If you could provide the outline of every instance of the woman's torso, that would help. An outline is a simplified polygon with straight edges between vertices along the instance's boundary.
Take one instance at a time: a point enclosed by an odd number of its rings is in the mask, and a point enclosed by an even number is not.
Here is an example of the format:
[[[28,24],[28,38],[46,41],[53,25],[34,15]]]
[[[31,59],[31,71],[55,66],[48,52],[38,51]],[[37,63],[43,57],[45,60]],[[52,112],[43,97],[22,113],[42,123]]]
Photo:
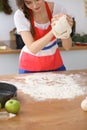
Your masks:
[[[21,68],[24,69],[22,68],[28,69],[29,67],[31,68],[30,70],[34,70],[36,69],[37,71],[40,70],[44,70],[44,69],[46,70],[51,69],[49,70],[57,68],[59,65],[59,67],[63,64],[62,61],[61,57],[59,56],[60,54],[59,55],[58,45],[56,43],[56,39],[54,39],[50,41],[47,46],[46,46],[36,54],[32,54],[30,50],[25,46],[23,47],[21,51],[20,58],[21,60],[21,56],[24,57],[20,62],[22,63],[25,62],[22,66],[20,63]],[[23,12],[21,12],[21,19],[25,20],[23,22],[22,20],[21,25],[19,24],[18,26],[16,21],[16,25],[18,28],[17,27],[17,32],[20,33],[20,31],[24,31],[23,30],[21,27],[23,24],[24,26],[24,30],[25,30],[30,31],[30,25],[29,21],[25,18]],[[39,23],[36,21],[34,21],[34,26],[40,30],[47,30],[49,28],[50,24],[50,19],[46,22],[48,23]],[[38,64],[36,68],[35,67],[32,69],[32,65],[34,64],[31,64],[31,66],[29,65],[30,66],[25,66],[25,63],[29,62],[33,61],[31,62],[35,61],[36,60],[35,64],[36,62],[39,63],[42,59],[42,63],[40,64],[43,64],[39,66],[39,70],[38,67]],[[61,10],[62,8],[58,8],[58,6],[55,4],[54,3],[53,14],[51,11],[52,15],[56,14],[56,12],[61,12]],[[20,10],[17,10],[19,11],[15,13],[19,13],[20,16]],[[54,65],[50,65],[53,63],[54,61]],[[32,59],[28,61],[27,60],[27,59]],[[59,5],[59,7],[62,7],[60,5]],[[36,59],[40,58],[39,59],[39,60]],[[60,59],[60,64],[59,62]],[[18,27],[19,25],[20,27]],[[25,57],[27,57],[26,59]],[[46,66],[45,64],[46,62]],[[44,66],[42,65],[44,64]],[[48,64],[48,68],[47,66]],[[15,18],[16,20],[16,17]],[[20,23],[20,20],[19,22]],[[25,21],[25,24],[24,22]],[[24,56],[23,55],[24,53]],[[43,66],[43,69],[42,67]]]

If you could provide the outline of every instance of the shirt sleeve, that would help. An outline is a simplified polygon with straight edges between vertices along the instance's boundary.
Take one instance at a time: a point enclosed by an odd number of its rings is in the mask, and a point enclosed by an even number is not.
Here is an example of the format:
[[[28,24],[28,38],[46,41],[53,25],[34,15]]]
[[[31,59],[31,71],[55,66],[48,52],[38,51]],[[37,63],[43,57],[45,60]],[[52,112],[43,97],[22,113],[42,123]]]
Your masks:
[[[56,2],[54,3],[53,16],[59,13],[63,13],[66,14],[68,12],[66,10],[60,3]]]
[[[14,16],[14,21],[17,31],[17,32],[19,35],[21,31],[30,31],[30,21],[26,18],[25,17],[22,11],[18,9],[15,13]]]

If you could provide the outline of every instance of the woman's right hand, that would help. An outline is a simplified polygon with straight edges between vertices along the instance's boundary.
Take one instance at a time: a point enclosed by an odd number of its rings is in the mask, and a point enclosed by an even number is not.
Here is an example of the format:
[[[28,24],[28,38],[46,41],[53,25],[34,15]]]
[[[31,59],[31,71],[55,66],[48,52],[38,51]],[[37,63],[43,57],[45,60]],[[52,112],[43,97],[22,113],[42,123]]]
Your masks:
[[[54,15],[52,19],[51,20],[51,26],[53,27],[55,24],[57,20],[60,20],[58,19],[64,15],[66,15],[67,20],[71,27],[73,26],[73,21],[72,17],[66,14],[65,14],[59,13],[61,14]]]
[[[51,26],[53,27],[55,24],[57,20],[60,20],[58,19],[64,15],[66,14],[59,13],[61,14],[54,15],[51,20]]]

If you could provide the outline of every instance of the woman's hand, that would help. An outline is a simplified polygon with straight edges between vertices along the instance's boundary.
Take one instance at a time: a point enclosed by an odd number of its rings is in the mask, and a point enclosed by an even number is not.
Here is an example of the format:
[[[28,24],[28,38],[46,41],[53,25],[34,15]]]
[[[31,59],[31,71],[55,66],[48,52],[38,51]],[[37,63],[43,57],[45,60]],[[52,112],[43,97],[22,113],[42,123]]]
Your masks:
[[[57,20],[60,20],[58,19],[64,15],[65,14],[56,14],[58,15],[54,15],[51,20],[51,26],[54,26]]]
[[[66,16],[68,22],[72,29],[74,22],[71,16],[67,15],[66,14],[67,18]]]
[[[73,20],[69,15],[63,14],[57,14],[59,15],[55,15],[52,19],[51,22],[51,26],[54,27],[56,23],[56,21],[60,19],[60,17],[65,16],[66,16],[66,18],[68,22],[72,29],[73,24]],[[61,36],[62,43],[62,47],[63,46],[65,50],[69,50],[70,49],[72,45],[72,41],[70,37],[66,38],[62,38]],[[57,37],[59,36],[57,35],[56,35]]]
[[[54,15],[52,19],[51,20],[51,26],[54,26],[57,20],[60,20],[58,19],[64,15],[66,15],[67,20],[69,24],[71,27],[72,29],[73,25],[73,22],[74,24],[72,17],[66,14],[65,14],[59,13],[61,14]]]

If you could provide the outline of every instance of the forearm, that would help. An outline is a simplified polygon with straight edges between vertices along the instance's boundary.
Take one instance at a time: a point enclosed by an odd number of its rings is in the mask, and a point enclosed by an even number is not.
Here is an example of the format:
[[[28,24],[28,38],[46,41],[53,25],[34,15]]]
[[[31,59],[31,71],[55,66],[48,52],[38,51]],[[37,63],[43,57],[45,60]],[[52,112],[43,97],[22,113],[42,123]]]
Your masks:
[[[32,53],[37,53],[38,52],[43,48],[49,43],[53,36],[52,31],[51,31],[48,33],[43,37],[33,42],[29,47],[29,49],[30,49]]]
[[[62,45],[65,50],[69,50],[72,46],[72,41],[71,37],[67,39],[61,39],[62,41]]]

